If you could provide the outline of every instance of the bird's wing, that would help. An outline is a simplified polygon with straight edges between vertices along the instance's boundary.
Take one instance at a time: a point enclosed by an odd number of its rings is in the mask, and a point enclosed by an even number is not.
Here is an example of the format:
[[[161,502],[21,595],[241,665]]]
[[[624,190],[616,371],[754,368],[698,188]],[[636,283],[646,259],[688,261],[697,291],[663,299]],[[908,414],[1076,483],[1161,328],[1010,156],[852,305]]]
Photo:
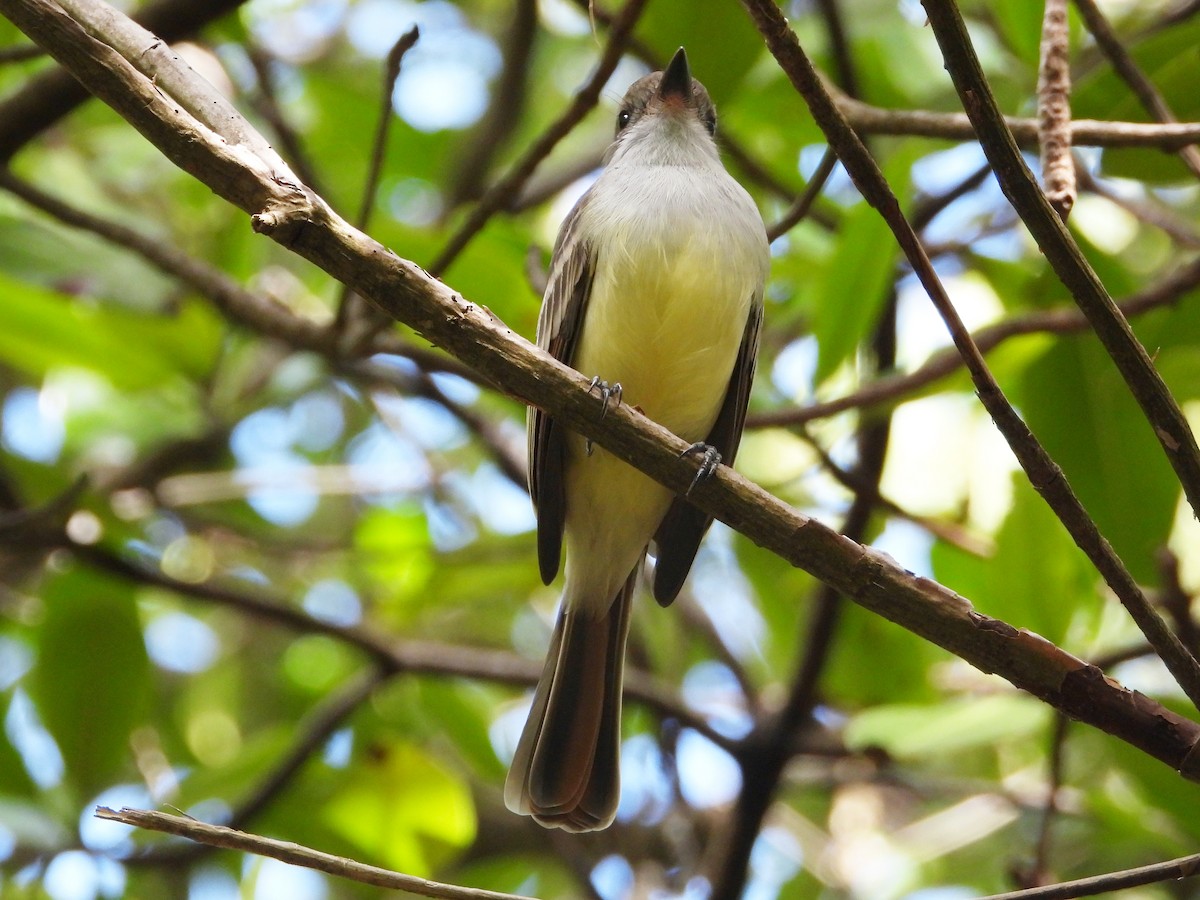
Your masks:
[[[595,252],[576,236],[579,214],[585,203],[582,199],[572,210],[561,228],[552,257],[551,272],[539,318],[536,344],[561,362],[572,366],[595,272]],[[566,455],[566,436],[564,430],[540,409],[530,406],[527,421],[529,491],[537,513],[539,570],[544,583],[550,584],[559,570],[566,507],[564,482]]]
[[[678,594],[691,567],[701,541],[713,518],[701,511],[681,496],[676,496],[655,535],[657,554],[653,591],[656,600],[663,606],[669,605]],[[728,388],[716,421],[705,441],[720,453],[725,464],[733,465],[743,430],[749,397],[755,371],[760,329],[763,316],[762,296],[754,297]]]

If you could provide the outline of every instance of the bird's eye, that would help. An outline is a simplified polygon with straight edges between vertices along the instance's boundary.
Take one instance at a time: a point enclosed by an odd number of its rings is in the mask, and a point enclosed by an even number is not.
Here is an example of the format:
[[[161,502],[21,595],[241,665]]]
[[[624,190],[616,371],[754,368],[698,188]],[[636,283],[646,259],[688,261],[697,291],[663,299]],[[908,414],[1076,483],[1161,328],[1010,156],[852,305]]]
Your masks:
[[[619,113],[617,119],[617,123],[618,131],[624,128],[629,124],[632,114],[630,110],[626,109],[622,109]]]
[[[710,135],[715,135],[717,124],[717,119],[715,111],[710,109],[704,113],[703,119],[706,129]]]

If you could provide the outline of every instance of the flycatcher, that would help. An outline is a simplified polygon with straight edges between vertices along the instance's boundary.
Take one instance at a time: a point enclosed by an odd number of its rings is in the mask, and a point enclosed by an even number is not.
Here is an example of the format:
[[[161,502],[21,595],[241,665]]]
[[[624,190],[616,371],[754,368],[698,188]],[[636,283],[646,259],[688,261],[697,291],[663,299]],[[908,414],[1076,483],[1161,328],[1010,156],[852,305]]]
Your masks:
[[[618,113],[616,136],[599,177],[567,216],[557,239],[537,331],[537,345],[584,374],[597,376],[606,410],[610,400],[629,403],[704,452],[703,473],[720,458],[732,464],[741,435],[755,364],[769,256],[765,225],[751,198],[723,167],[714,138],[717,116],[706,89],[692,76],[682,47],[664,72],[644,76],[629,88]],[[578,832],[603,829],[613,821],[618,803],[622,674],[632,595],[649,543],[655,543],[654,596],[665,607],[678,595],[711,518],[627,464],[566,429],[540,410],[531,409],[528,422],[530,488],[537,513],[540,574],[547,584],[556,576],[565,543],[566,585],[546,662],[505,786],[506,806],[547,826]]]

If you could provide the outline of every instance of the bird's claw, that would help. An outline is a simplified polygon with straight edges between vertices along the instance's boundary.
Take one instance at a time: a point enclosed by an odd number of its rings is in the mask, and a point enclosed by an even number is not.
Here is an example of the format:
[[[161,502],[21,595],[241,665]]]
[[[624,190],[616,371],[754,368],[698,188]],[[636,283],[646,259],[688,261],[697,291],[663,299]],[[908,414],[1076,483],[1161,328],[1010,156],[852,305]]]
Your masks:
[[[694,454],[700,455],[700,463],[697,471],[684,496],[689,496],[696,487],[701,483],[712,477],[723,459],[720,452],[710,445],[703,442],[695,442],[679,454],[680,458]]]
[[[608,382],[601,380],[598,376],[594,376],[590,382],[588,390],[589,395],[593,390],[598,390],[602,401],[601,416],[601,421],[606,417],[610,402],[615,400],[615,404],[619,406],[622,398],[622,386],[618,381],[610,386]],[[585,454],[590,457],[593,452],[593,442],[589,439],[585,441]]]
[[[622,398],[622,386],[618,381],[610,386],[608,382],[601,380],[598,376],[594,376],[589,385],[588,392],[590,393],[594,390],[598,390],[602,401],[601,420],[605,418],[611,401],[615,402],[615,405],[619,406]]]

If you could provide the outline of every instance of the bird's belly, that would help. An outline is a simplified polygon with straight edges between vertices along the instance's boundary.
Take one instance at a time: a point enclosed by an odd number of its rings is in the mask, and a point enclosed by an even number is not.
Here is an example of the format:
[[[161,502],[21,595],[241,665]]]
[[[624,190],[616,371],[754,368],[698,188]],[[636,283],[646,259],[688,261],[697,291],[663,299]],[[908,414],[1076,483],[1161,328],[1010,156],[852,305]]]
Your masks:
[[[739,349],[755,285],[740,272],[720,273],[719,249],[707,241],[694,239],[674,249],[651,245],[608,263],[599,262],[574,367],[584,374],[622,385],[622,402],[640,408],[645,414],[688,441],[702,440],[711,428],[722,403]]]
[[[765,273],[765,241],[735,216],[706,216],[688,204],[687,175],[663,169],[634,206],[621,204],[594,212],[607,235],[596,258],[593,281],[572,365],[582,374],[622,385],[622,403],[633,406],[690,443],[708,437],[727,391],[749,314]],[[590,454],[582,437],[567,437],[565,542],[566,546],[567,603],[602,615],[651,540],[673,498],[669,490],[598,447]]]

